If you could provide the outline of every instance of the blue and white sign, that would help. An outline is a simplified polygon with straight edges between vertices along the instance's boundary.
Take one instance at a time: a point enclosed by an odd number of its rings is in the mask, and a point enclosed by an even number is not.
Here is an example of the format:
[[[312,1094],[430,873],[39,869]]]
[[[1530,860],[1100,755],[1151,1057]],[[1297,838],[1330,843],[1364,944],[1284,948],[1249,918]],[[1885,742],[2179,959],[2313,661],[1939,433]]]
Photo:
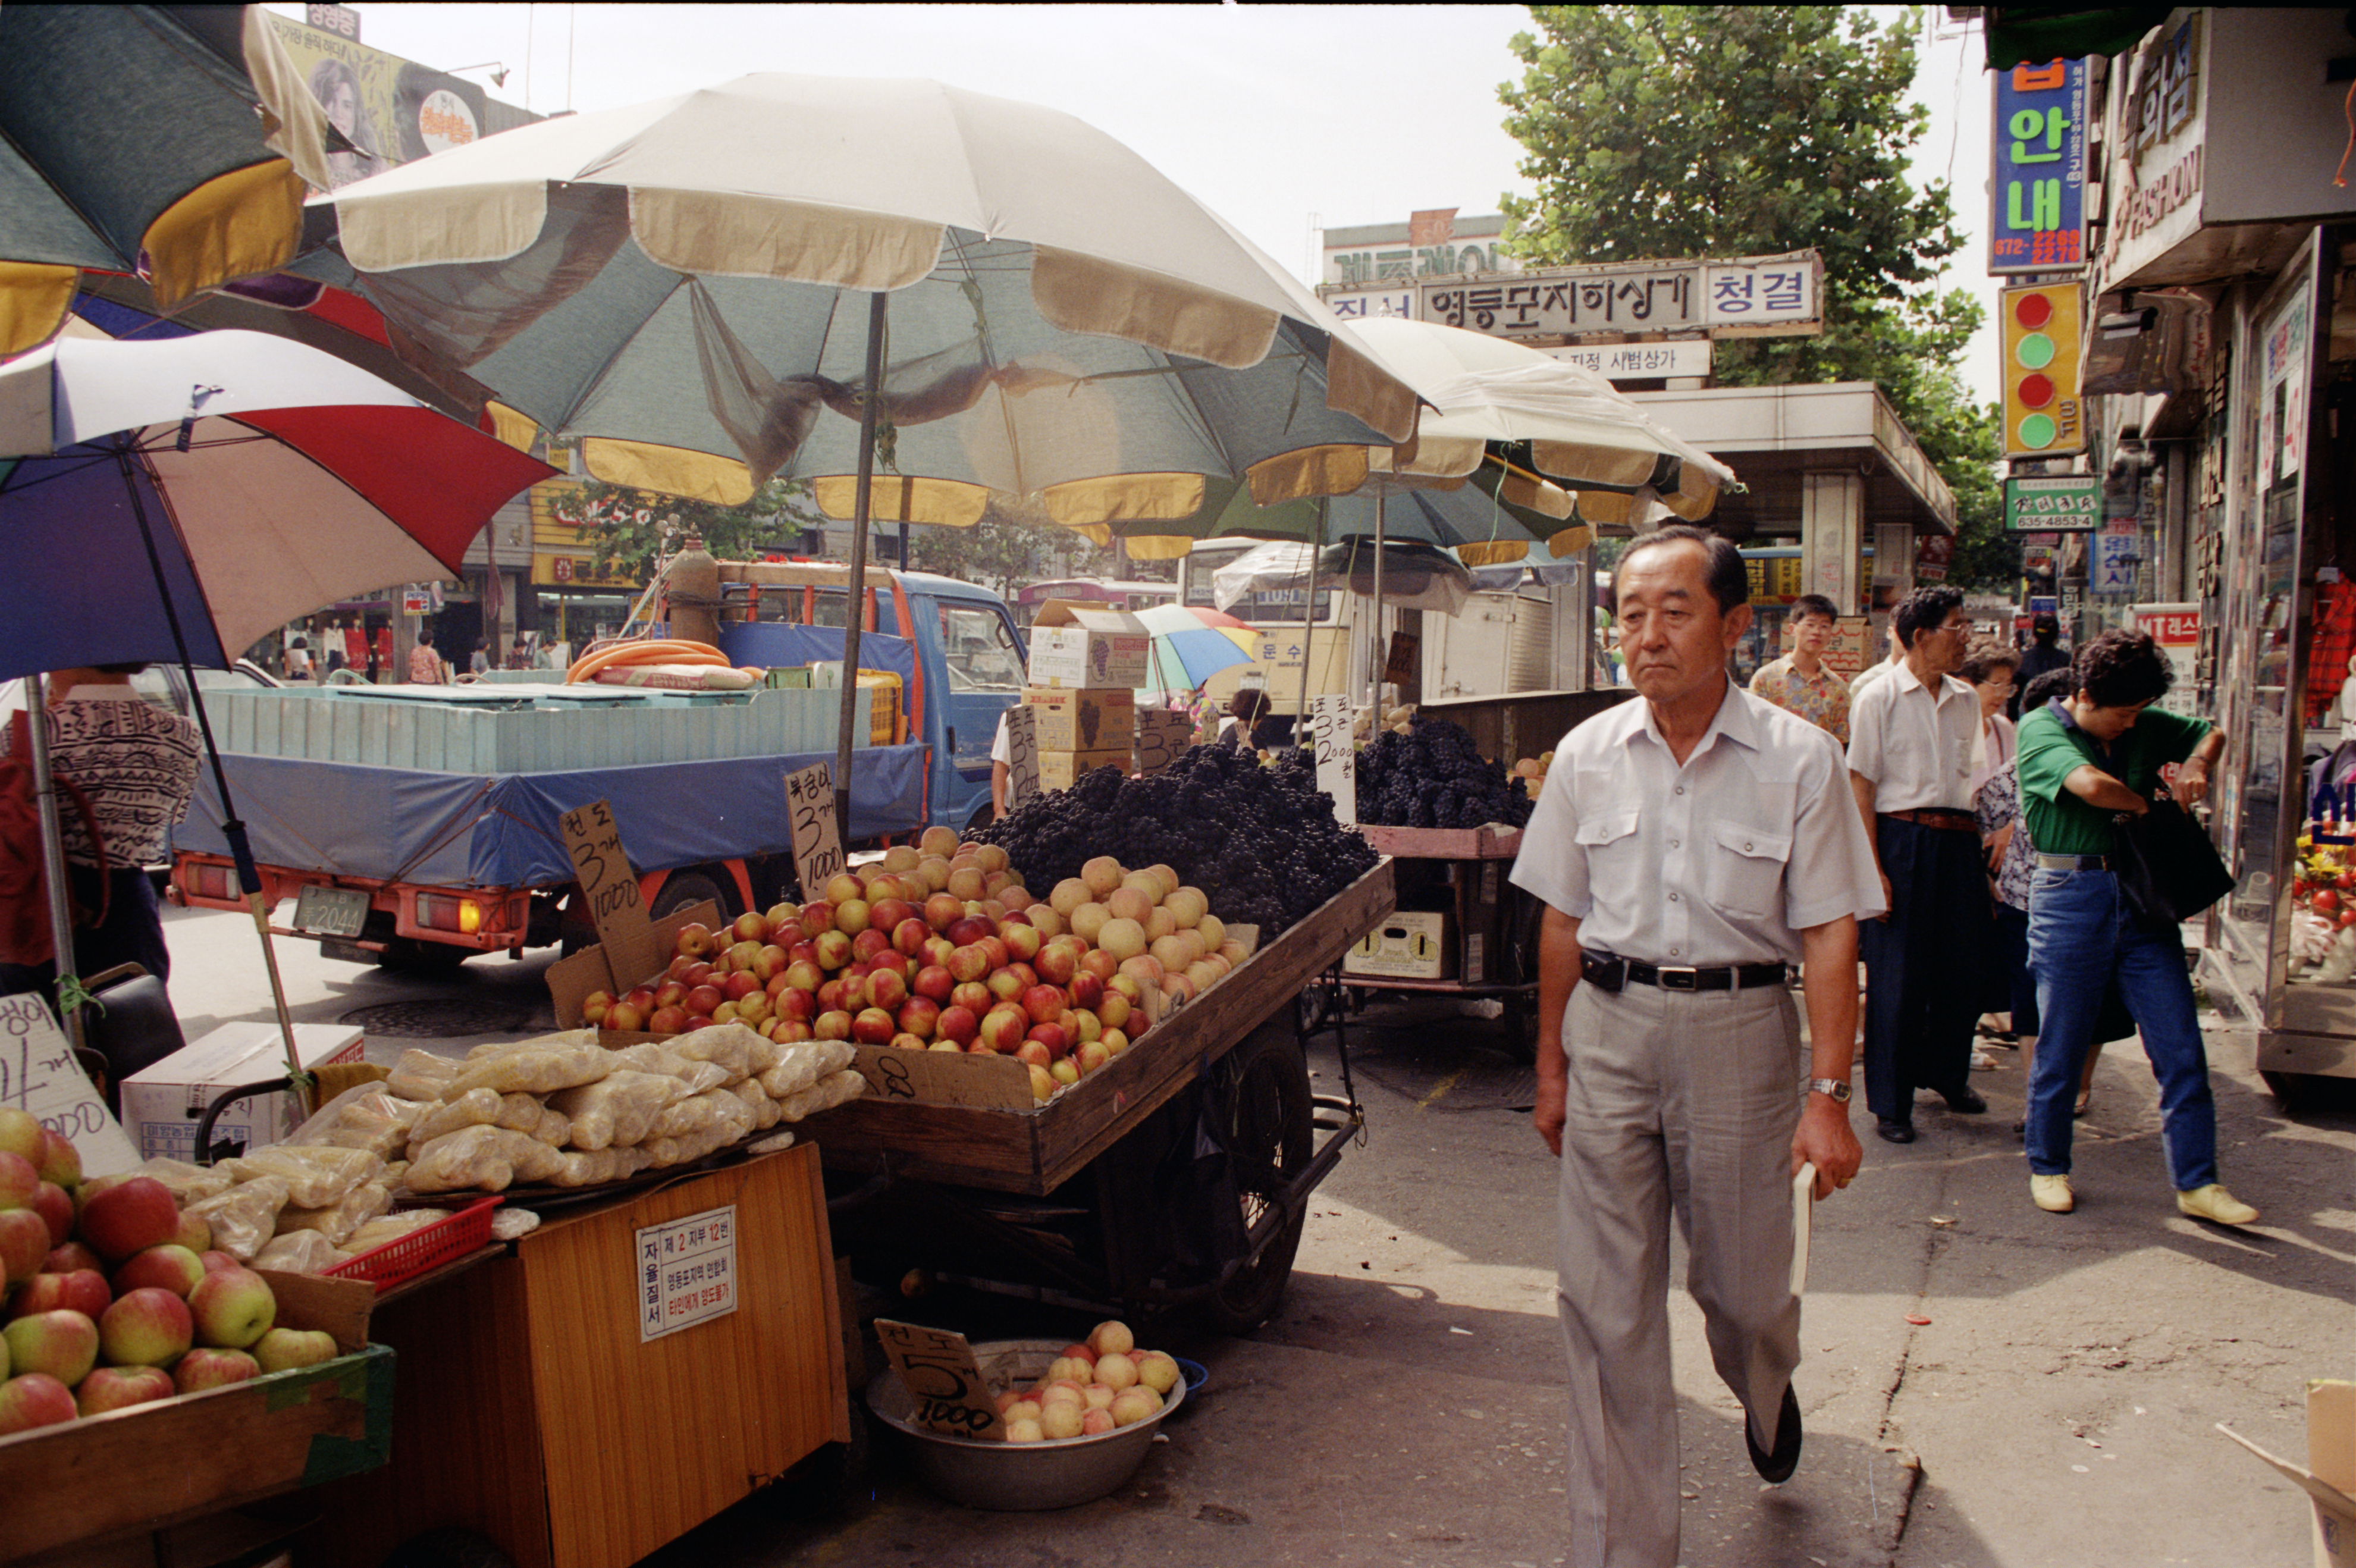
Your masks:
[[[2130,522],[2124,529],[2110,524],[2094,539],[2095,555],[2092,591],[2098,595],[2133,593],[2144,547],[2141,532]]]
[[[2023,63],[1997,74],[1995,91],[1992,203],[1988,270],[1991,274],[2076,273],[2085,266],[2084,214],[2087,166],[2087,65],[2085,59],[2057,59],[2040,64]]]

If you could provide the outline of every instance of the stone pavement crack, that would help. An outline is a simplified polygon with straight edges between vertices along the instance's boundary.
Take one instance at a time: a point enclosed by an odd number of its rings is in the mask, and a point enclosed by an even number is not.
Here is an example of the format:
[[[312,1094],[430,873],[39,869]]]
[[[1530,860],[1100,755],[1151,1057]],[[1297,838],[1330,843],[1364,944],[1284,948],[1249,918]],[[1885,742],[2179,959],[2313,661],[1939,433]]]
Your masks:
[[[1915,1343],[1922,1329],[1916,1327],[1908,1331],[1883,1395],[1881,1412],[1867,1462],[1870,1514],[1878,1548],[1894,1558],[1902,1546],[1923,1476],[1922,1458],[1894,1434],[1895,1405],[1913,1367]],[[1935,1266],[1954,1240],[1948,1229],[1927,1228],[1917,1294],[1918,1309],[1926,1309]],[[1948,1188],[1953,1176],[1949,1162],[1941,1161],[1930,1212],[1954,1213]],[[1880,1496],[1876,1472],[1879,1455],[1888,1455],[1898,1473],[1899,1487],[1887,1500]],[[1927,1310],[1918,1310],[1918,1316],[1930,1316]]]

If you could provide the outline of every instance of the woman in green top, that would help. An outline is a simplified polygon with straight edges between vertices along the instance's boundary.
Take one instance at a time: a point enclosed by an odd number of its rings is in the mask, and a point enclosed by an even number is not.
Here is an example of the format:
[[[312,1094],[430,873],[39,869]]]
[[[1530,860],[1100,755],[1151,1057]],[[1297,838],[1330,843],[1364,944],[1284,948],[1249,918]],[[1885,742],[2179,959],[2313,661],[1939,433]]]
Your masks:
[[[2204,722],[2152,706],[2171,682],[2171,666],[2147,634],[2113,630],[2082,650],[2075,662],[2076,693],[2023,715],[2019,727],[2018,773],[2025,819],[2034,848],[2029,940],[2042,1027],[2032,1068],[2026,1135],[2034,1202],[2048,1212],[2069,1212],[2075,1205],[2070,1177],[2072,1100],[2097,1014],[2113,981],[2137,1026],[2160,1086],[2164,1143],[2181,1211],[2222,1224],[2247,1225],[2259,1217],[2218,1183],[2214,1108],[2179,929],[2145,926],[2124,899],[2112,867],[2119,815],[2142,815],[2163,785],[2186,806],[2202,798],[2223,736]]]

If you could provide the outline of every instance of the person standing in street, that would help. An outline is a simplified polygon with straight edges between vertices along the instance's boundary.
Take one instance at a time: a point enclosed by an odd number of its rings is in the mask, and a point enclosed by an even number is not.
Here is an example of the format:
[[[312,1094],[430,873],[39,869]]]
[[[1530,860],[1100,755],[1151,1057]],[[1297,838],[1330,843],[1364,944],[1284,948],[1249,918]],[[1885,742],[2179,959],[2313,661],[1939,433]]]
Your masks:
[[[1668,1568],[1678,1560],[1680,1471],[1666,1300],[1672,1218],[1688,1240],[1687,1286],[1703,1312],[1715,1369],[1741,1402],[1751,1463],[1770,1483],[1788,1479],[1799,1461],[1804,1424],[1791,1380],[1799,1359],[1800,1302],[1792,1290],[1794,1177],[1812,1163],[1818,1197],[1847,1185],[1862,1158],[1847,1113],[1855,1033],[1857,921],[1881,909],[1871,854],[1846,787],[1840,748],[1817,728],[1735,687],[1727,664],[1751,623],[1744,564],[1730,542],[1677,524],[1641,538],[1621,561],[1615,580],[1622,651],[1640,700],[1614,706],[1564,736],[1523,841],[1512,879],[1543,902],[1536,1128],[1558,1159],[1558,1300],[1571,1387],[1567,1479],[1573,1564],[1590,1568]],[[1804,1063],[1788,966],[1804,961],[1810,1047]]]
[[[1849,685],[1824,662],[1823,656],[1837,633],[1837,608],[1829,598],[1809,593],[1794,601],[1787,623],[1792,629],[1792,652],[1760,667],[1748,684],[1751,693],[1824,729],[1845,746],[1848,739]]]
[[[1973,689],[1949,673],[1960,664],[1969,630],[1958,589],[1941,586],[1917,589],[1893,612],[1892,628],[1906,658],[1852,702],[1848,768],[1858,809],[1872,837],[1889,915],[1866,926],[1861,941],[1868,975],[1865,1064],[1869,1103],[1879,1137],[1895,1144],[1913,1143],[1912,1102],[1916,1088],[1933,1088],[1957,1113],[1982,1114],[1987,1103],[1969,1084],[1970,1056],[1983,977],[1990,901],[1968,778],[1981,707]]]
[[[156,894],[145,867],[170,858],[169,832],[186,816],[196,785],[201,746],[195,723],[144,698],[128,682],[147,665],[127,662],[58,671],[49,677],[48,740],[52,773],[74,785],[89,802],[99,842],[94,844],[80,811],[61,804],[59,822],[73,902],[94,921],[74,930],[75,973],[86,977],[134,961],[160,980],[168,978],[170,964]],[[0,965],[0,993],[47,990],[55,980],[55,965]]]
[[[420,630],[409,661],[409,681],[412,683],[444,683],[448,680],[447,667],[435,650],[433,630],[428,627]]]
[[[2025,715],[2020,725],[2019,787],[2035,854],[2028,940],[2042,1027],[2031,1069],[2026,1134],[2032,1200],[2046,1212],[2069,1213],[2076,1207],[2072,1173],[2072,1104],[2104,993],[2114,983],[2134,1020],[2159,1085],[2163,1142],[2179,1208],[2187,1216],[2233,1227],[2254,1223],[2259,1214],[2218,1182],[2214,1104],[2179,927],[2147,925],[2125,901],[2113,865],[2118,847],[2117,816],[2143,816],[2162,786],[2188,808],[2203,798],[2224,736],[2204,722],[2153,706],[2172,682],[2170,663],[2148,634],[2112,629],[2082,650],[2074,666],[2075,694]]]
[[[2016,692],[2008,713],[2017,721],[2023,712],[2019,694],[2038,677],[2054,671],[2070,669],[2072,660],[2058,647],[2060,628],[2057,617],[2042,613],[2032,619],[2031,644],[2023,653],[2016,675]]]

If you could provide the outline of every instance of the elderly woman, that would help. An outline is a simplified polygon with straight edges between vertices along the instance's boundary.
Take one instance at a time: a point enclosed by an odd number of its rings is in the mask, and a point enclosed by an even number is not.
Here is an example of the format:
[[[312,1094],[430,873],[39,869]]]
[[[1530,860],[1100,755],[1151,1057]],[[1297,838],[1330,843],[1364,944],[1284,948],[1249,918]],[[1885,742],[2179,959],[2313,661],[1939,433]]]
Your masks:
[[[2015,724],[2005,714],[2016,690],[2016,676],[2021,655],[1998,643],[1984,642],[1972,649],[1956,674],[1973,687],[1979,702],[1980,720],[1973,748],[1969,789],[1975,796],[1988,780],[2013,762],[2017,747]]]

